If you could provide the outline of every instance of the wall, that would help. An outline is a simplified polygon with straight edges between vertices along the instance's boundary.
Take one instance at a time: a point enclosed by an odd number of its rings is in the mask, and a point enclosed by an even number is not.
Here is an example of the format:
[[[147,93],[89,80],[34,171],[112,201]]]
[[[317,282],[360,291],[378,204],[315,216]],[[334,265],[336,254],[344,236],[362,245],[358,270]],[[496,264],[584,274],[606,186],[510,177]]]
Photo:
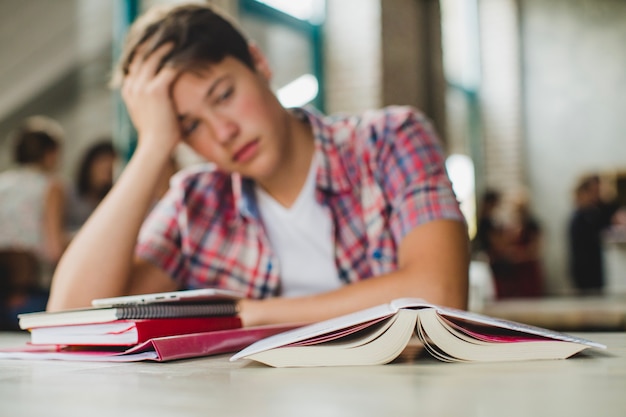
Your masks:
[[[9,132],[25,117],[35,114],[45,114],[58,120],[64,128],[67,135],[67,141],[64,149],[62,173],[69,177],[73,173],[75,161],[86,146],[98,136],[107,135],[111,133],[112,107],[106,83],[110,68],[113,3],[109,0],[56,0],[52,2],[44,0],[0,2],[0,89],[3,93],[0,97],[0,171],[11,164],[11,145],[7,139]]]
[[[484,181],[488,186],[501,190],[511,190],[525,182],[523,166],[525,159],[523,152],[523,135],[520,50],[517,0],[479,0],[478,7],[481,59],[481,78],[479,96],[481,113],[482,138],[484,150]]]
[[[438,0],[395,0],[393,1],[380,1],[381,12],[382,76],[381,92],[382,96],[382,105],[410,105],[421,109],[432,121],[442,140],[447,143],[445,100],[445,79],[443,69],[440,8]]]
[[[618,0],[522,0],[521,17],[523,40],[523,82],[525,89],[526,149],[528,178],[536,211],[546,231],[546,263],[551,279],[549,289],[553,292],[559,292],[568,287],[566,239],[567,220],[572,208],[572,188],[577,177],[583,172],[593,170],[626,169],[626,118],[624,114],[626,105],[626,2]]]
[[[0,2],[0,75],[0,89],[3,93],[0,97],[0,120],[21,104],[47,85],[53,80],[69,70],[77,58],[78,50],[76,39],[77,24],[75,0],[60,0],[53,3],[44,1],[10,2]],[[60,26],[58,22],[66,22]]]
[[[326,8],[327,12],[327,19],[325,25],[325,82],[326,111],[330,113],[339,112],[353,112],[372,107],[379,107],[382,100],[381,83],[382,82],[380,0],[327,0]]]

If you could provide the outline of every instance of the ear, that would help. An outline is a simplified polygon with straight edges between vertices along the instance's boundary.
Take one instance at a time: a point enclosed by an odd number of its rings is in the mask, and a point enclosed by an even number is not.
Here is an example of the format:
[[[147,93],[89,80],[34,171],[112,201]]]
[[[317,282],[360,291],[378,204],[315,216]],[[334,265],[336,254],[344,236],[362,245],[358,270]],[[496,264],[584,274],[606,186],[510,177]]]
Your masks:
[[[272,77],[272,72],[268,62],[258,46],[253,43],[249,43],[249,49],[253,63],[257,72],[262,76],[269,82]]]

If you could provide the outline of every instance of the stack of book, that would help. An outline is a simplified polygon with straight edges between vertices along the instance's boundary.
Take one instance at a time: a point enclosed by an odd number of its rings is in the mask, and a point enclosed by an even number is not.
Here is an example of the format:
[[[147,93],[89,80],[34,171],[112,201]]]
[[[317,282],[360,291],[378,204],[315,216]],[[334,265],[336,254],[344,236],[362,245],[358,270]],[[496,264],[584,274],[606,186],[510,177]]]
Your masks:
[[[412,340],[433,357],[446,362],[484,362],[559,359],[569,358],[589,348],[606,349],[604,345],[585,339],[541,328],[430,304],[420,299],[409,298],[395,299],[389,303],[309,325],[291,324],[243,328],[237,312],[238,295],[218,290],[196,290],[94,300],[93,307],[85,309],[24,314],[19,317],[21,327],[31,332],[31,342],[25,347],[0,351],[0,358],[52,359],[125,362],[143,360],[162,361],[236,352],[231,360],[248,359],[276,367],[343,366],[386,364],[393,361],[409,348]]]
[[[30,343],[20,352],[15,352],[16,356],[47,359],[121,361],[151,360],[163,361],[237,351],[253,342],[278,332],[293,328],[295,326],[268,326],[244,329],[237,313],[237,301],[242,297],[238,294],[228,291],[212,289],[202,289],[93,300],[92,307],[51,312],[35,312],[18,316],[20,328],[30,331]]]

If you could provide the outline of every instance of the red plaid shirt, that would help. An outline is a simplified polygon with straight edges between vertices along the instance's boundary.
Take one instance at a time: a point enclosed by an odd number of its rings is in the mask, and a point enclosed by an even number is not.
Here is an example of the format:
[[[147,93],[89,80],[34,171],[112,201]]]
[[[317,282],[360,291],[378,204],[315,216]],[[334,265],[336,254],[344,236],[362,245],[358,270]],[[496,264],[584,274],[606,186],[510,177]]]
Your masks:
[[[309,108],[295,110],[300,116],[308,119],[313,130],[317,150],[321,155],[316,180],[316,199],[330,214],[333,222],[334,250],[339,279],[345,284],[393,271],[397,266],[397,248],[403,237],[416,226],[437,219],[464,220],[444,167],[444,157],[436,135],[424,115],[409,107],[391,107],[358,115],[324,116]],[[140,233],[136,253],[164,270],[184,288],[220,287],[240,291],[252,298],[262,298],[280,294],[280,267],[263,226],[255,200],[253,182],[238,175],[220,172],[207,164],[184,170],[173,178],[170,189],[147,218]]]

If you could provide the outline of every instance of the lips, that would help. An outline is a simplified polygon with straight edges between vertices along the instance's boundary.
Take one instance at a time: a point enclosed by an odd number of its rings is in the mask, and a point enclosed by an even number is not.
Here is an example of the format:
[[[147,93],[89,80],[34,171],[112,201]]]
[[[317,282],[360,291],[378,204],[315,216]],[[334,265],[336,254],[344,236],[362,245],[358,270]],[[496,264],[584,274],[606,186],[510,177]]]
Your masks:
[[[241,147],[240,149],[236,151],[233,157],[233,161],[237,163],[243,163],[247,162],[252,159],[256,155],[259,148],[259,140],[255,139]]]

